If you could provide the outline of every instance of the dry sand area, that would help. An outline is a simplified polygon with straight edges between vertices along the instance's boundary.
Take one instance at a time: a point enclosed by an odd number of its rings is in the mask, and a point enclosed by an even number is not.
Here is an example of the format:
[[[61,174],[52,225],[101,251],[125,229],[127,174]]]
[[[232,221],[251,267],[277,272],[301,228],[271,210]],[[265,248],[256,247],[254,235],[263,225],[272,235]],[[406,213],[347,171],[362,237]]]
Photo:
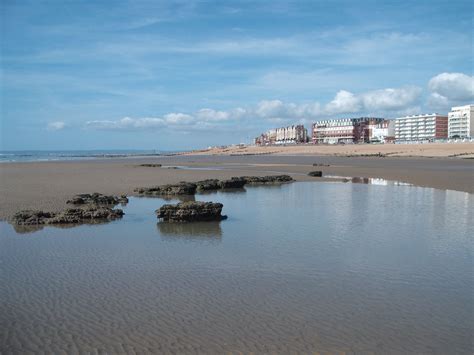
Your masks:
[[[305,147],[291,147],[286,154],[238,155],[184,155],[168,157],[160,157],[108,159],[88,161],[12,163],[1,163],[0,168],[0,219],[7,219],[19,210],[32,208],[55,211],[65,208],[66,202],[73,194],[97,192],[108,194],[123,194],[132,195],[134,188],[186,181],[196,181],[208,178],[226,179],[233,176],[252,175],[290,174],[297,181],[329,181],[333,178],[315,178],[307,176],[308,171],[321,170],[325,176],[368,177],[399,181],[426,187],[455,190],[474,193],[474,159],[466,159],[466,156],[429,158],[425,157],[397,157],[337,156],[309,154],[288,154],[291,149],[304,149]],[[450,145],[446,148],[457,147],[456,154],[474,149],[474,145]],[[161,163],[163,167],[140,167],[144,163]],[[276,148],[267,149],[287,149],[286,147]],[[367,150],[357,150],[361,154]],[[315,168],[313,164],[322,164]],[[363,149],[374,149],[369,146]]]
[[[474,157],[474,143],[430,143],[428,144],[369,144],[355,145],[351,144],[345,145],[314,145],[310,144],[300,145],[278,146],[233,146],[225,148],[215,148],[187,153],[188,154],[201,154],[222,155],[245,154],[251,155],[256,154],[300,155],[320,155],[343,156],[379,155],[394,157],[456,157],[460,156],[465,157]]]

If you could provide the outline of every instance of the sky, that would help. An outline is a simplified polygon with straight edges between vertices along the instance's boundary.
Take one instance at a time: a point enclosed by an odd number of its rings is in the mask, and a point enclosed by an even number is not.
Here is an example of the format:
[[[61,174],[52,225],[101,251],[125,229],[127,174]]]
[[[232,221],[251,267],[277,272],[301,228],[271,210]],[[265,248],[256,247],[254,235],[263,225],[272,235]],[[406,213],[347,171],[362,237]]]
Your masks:
[[[265,130],[282,126],[304,124],[308,129],[313,121],[333,118],[370,116],[393,118],[411,114],[439,112],[446,114],[452,106],[474,103],[473,80],[473,2],[459,0],[397,1],[162,1],[0,0],[1,25],[0,150],[135,149],[178,150],[247,142]]]

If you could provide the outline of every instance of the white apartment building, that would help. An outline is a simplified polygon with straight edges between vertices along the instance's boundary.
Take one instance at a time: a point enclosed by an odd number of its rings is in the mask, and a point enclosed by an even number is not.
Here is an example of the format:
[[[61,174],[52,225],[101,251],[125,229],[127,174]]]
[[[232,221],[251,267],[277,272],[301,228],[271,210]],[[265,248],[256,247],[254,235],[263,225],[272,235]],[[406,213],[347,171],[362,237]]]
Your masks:
[[[368,124],[369,134],[369,142],[380,142],[384,143],[390,140],[394,141],[393,140],[395,136],[395,120],[385,120],[381,122],[374,123]]]
[[[293,125],[288,127],[276,128],[276,144],[286,144],[305,143],[307,140],[307,131],[303,125]]]
[[[466,105],[464,106],[452,107],[451,112],[448,113],[448,138],[459,138],[474,137],[474,105]]]
[[[440,139],[446,139],[448,135],[448,117],[434,113],[432,114],[426,114],[409,116],[397,118],[395,120],[395,136],[396,142],[406,142],[429,141]]]

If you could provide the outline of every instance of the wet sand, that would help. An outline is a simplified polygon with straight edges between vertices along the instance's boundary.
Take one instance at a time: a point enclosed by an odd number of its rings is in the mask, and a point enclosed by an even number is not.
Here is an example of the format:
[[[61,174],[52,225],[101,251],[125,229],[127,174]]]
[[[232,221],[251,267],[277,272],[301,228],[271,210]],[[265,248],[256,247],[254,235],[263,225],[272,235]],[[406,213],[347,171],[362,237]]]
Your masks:
[[[297,181],[323,181],[327,179],[308,177],[307,172],[314,170],[322,170],[324,175],[332,175],[352,177],[368,177],[399,181],[419,186],[462,191],[474,193],[474,160],[457,158],[395,157],[353,157],[302,155],[297,156],[285,155],[184,155],[171,157],[106,159],[89,161],[39,162],[23,163],[4,163],[0,165],[0,219],[6,219],[19,210],[31,208],[56,211],[64,208],[66,200],[76,193],[133,194],[133,188],[183,181],[194,181],[210,178],[217,178],[221,179],[245,175],[265,175],[279,173],[288,173]],[[144,163],[161,163],[164,167],[139,167]],[[313,167],[314,163],[328,165]],[[175,170],[170,167],[181,167]]]

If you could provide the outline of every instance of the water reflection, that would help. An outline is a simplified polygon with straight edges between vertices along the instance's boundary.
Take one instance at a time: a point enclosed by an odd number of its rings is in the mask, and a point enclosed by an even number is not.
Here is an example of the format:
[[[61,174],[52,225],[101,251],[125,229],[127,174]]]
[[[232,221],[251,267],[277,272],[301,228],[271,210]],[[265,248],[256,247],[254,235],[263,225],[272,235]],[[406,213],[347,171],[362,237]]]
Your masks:
[[[220,242],[222,238],[222,231],[220,222],[215,222],[201,222],[177,223],[161,222],[157,223],[157,228],[160,234],[161,240],[195,240],[215,242]]]
[[[387,186],[413,186],[412,184],[404,182],[392,180],[388,180],[381,178],[359,177],[349,177],[333,175],[324,175],[324,178],[339,180],[346,183],[349,182],[363,184],[367,184]]]
[[[28,234],[36,232],[42,230],[47,227],[59,229],[71,229],[79,226],[88,225],[100,225],[107,224],[111,222],[111,220],[92,220],[90,221],[85,221],[81,223],[56,224],[50,224],[22,225],[18,225],[13,223],[11,224],[16,233],[21,234]]]

